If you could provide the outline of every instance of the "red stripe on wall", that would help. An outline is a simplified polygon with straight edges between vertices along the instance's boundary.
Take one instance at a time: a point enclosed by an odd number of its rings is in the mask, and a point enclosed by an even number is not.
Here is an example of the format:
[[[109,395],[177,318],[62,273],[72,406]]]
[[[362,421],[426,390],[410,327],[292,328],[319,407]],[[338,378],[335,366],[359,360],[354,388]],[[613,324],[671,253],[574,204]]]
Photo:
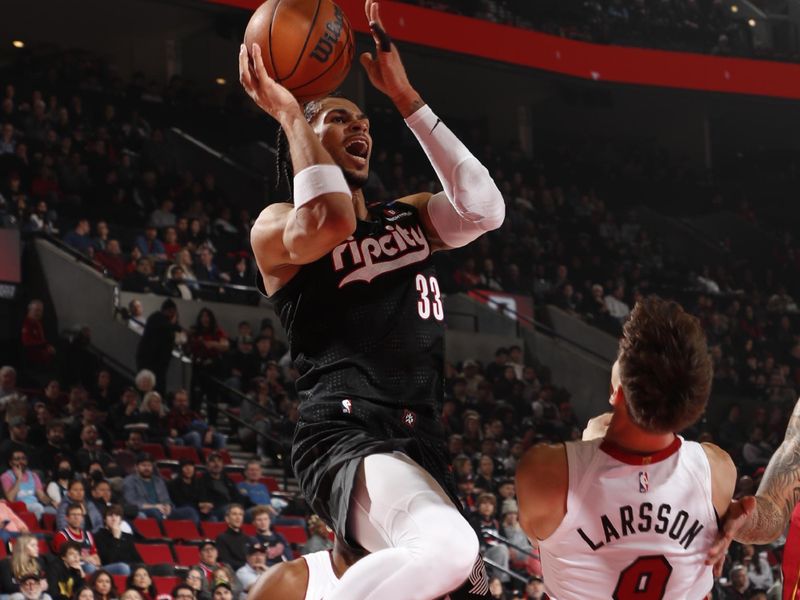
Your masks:
[[[720,57],[700,54],[652,50],[586,43],[400,3],[383,0],[381,4],[382,17],[387,30],[395,39],[449,51],[590,80],[620,83],[794,99],[800,99],[800,65],[782,62]],[[337,0],[357,32],[368,33],[363,0]],[[261,0],[207,0],[252,11],[261,4]]]

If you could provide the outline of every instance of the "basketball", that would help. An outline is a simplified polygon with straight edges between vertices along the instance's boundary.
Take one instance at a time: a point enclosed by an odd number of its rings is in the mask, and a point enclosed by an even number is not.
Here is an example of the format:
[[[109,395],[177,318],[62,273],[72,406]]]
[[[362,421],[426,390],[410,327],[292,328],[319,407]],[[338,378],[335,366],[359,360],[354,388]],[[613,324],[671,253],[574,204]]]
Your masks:
[[[293,93],[301,104],[330,94],[343,82],[349,72],[354,54],[354,39],[349,21],[340,7],[330,0],[268,0],[253,13],[245,32],[244,41],[249,53],[253,43],[259,44],[267,72],[274,79]]]

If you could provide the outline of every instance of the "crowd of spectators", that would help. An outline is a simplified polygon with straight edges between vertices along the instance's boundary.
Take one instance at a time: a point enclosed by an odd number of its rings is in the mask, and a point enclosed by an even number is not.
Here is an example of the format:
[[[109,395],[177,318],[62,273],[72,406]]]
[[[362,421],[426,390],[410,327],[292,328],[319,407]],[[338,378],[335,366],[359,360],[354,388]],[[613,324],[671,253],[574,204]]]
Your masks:
[[[64,351],[45,333],[42,302],[33,300],[21,329],[25,367],[44,377],[36,389],[19,391],[11,368],[0,369],[0,402],[9,436],[0,448],[5,496],[12,502],[21,501],[40,525],[53,514],[53,534],[63,532],[56,589],[70,589],[56,600],[76,595],[88,570],[136,564],[127,535],[138,535],[131,523],[141,515],[165,522],[178,515],[198,524],[224,520],[236,549],[219,542],[202,544],[198,566],[206,585],[197,588],[190,569],[186,581],[194,594],[209,594],[208,579],[228,578],[219,594],[246,592],[246,582],[218,565],[222,562],[251,576],[265,565],[291,557],[290,545],[271,531],[271,520],[283,518],[256,472],[237,484],[225,472],[224,435],[215,428],[214,389],[198,376],[188,390],[166,388],[165,363],[177,343],[199,368],[249,397],[238,409],[242,420],[255,426],[236,431],[241,442],[265,456],[270,450],[257,443],[257,431],[288,441],[298,417],[293,383],[297,374],[269,323],[241,323],[236,332],[224,332],[209,309],[201,310],[194,324],[181,323],[175,302],[165,300],[161,310],[147,316],[137,299],[128,305],[128,325],[142,335],[137,366],[143,370],[132,387],[124,387],[79,348],[91,335],[82,331]],[[513,148],[501,151],[487,146],[476,152],[493,173],[506,198],[508,217],[503,229],[442,260],[449,290],[489,289],[530,296],[539,307],[551,304],[615,335],[638,298],[653,291],[681,299],[705,324],[715,362],[715,393],[739,394],[764,401],[747,428],[740,407],[732,406],[721,426],[705,421],[689,436],[718,442],[733,454],[744,475],[739,491],[751,491],[781,435],[800,380],[800,358],[791,275],[796,275],[798,250],[790,237],[776,249],[776,269],[771,271],[681,264],[641,225],[636,211],[567,176],[547,162],[535,164]],[[62,97],[35,91],[21,100],[14,85],[5,87],[0,118],[0,213],[7,224],[56,236],[122,282],[123,289],[178,298],[253,302],[252,292],[226,286],[252,283],[252,257],[248,254],[249,210],[235,206],[211,175],[171,170],[163,133],[134,108],[124,113],[104,100],[85,110],[80,90]],[[448,365],[444,417],[459,490],[487,557],[530,580],[529,598],[540,594],[540,565],[518,525],[512,475],[521,453],[535,441],[577,439],[581,429],[566,391],[554,385],[545,367],[526,362],[521,348],[500,349],[492,360]],[[436,187],[434,175],[405,158],[401,148],[390,148],[375,155],[373,185],[389,198]],[[736,588],[769,588],[767,574],[781,553],[775,549],[733,548],[729,578]],[[143,449],[153,444],[164,449],[189,448],[208,455],[180,461],[178,471],[162,479],[158,461]],[[150,600],[147,569],[136,568],[127,587]],[[627,161],[617,169],[626,175],[648,179],[647,165]],[[250,554],[243,540],[241,517],[252,521],[257,540]],[[314,547],[325,546],[327,534],[317,520],[309,526]],[[516,582],[503,571],[495,573],[502,589]],[[758,217],[744,205],[739,215],[752,221]],[[718,597],[736,597],[729,586]]]
[[[535,2],[514,2],[507,0],[400,0],[404,2],[444,11],[588,42],[623,45],[679,51],[690,51],[723,55],[753,56],[796,60],[796,56],[784,57],[771,48],[758,47],[754,43],[751,25],[736,11],[732,11],[729,4],[718,0],[639,0],[635,3],[621,0],[542,0]]]

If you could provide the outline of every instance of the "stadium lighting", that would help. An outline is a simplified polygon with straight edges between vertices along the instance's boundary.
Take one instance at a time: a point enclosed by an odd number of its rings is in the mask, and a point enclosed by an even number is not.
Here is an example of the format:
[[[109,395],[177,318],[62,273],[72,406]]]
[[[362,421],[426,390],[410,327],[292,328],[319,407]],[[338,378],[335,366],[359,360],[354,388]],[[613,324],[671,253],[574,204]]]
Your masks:
[[[19,40],[15,40],[11,42],[14,48],[21,49],[25,47],[25,43],[23,41]]]
[[[738,5],[734,4],[730,7],[732,13],[738,13],[739,9]]]
[[[226,79],[221,77],[219,77],[215,79],[216,84],[221,85],[226,85]]]
[[[748,25],[751,27],[755,27],[756,25],[756,20],[752,18],[748,20]]]

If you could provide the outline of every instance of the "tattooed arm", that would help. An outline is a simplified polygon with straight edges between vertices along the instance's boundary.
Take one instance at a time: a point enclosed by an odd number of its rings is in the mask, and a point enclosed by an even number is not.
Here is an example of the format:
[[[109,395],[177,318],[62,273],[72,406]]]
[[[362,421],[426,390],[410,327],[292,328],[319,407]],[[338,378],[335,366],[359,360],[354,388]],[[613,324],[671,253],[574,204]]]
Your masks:
[[[738,542],[753,544],[767,544],[778,538],[786,529],[795,506],[800,500],[800,399],[792,413],[783,442],[770,460],[763,477],[756,496],[756,508],[746,520],[742,528],[734,537]]]

